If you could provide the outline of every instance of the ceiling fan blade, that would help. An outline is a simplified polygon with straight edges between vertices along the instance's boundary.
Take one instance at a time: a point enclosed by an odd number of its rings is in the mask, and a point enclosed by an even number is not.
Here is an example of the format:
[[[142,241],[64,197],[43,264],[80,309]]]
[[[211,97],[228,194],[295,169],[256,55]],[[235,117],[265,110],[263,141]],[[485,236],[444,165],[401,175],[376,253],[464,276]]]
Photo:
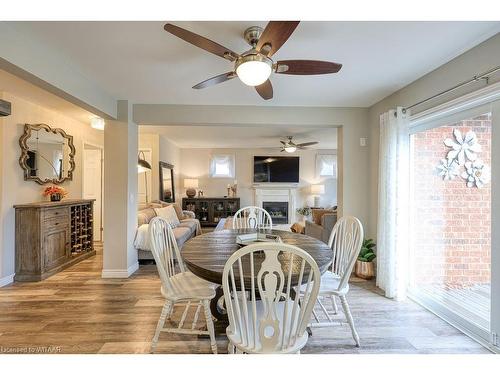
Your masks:
[[[314,145],[320,143],[318,142],[308,142],[304,143],[296,144],[297,147],[304,147]]]
[[[283,149],[282,148],[280,152],[284,152],[286,150]]]
[[[235,61],[239,56],[239,55],[227,48],[217,43],[197,34],[172,24],[168,23],[164,25],[164,29],[168,32],[180,38],[189,43],[223,58],[227,59],[231,61]]]
[[[288,144],[284,141],[280,140],[280,143],[284,145]]]
[[[299,75],[310,75],[325,74],[336,73],[342,68],[342,64],[339,64],[332,62],[313,60],[285,60],[276,62],[276,73],[284,74]]]
[[[192,87],[194,89],[201,89],[221,83],[227,81],[236,77],[236,73],[232,72],[227,72],[208,79],[203,81]]]
[[[255,88],[258,93],[263,99],[268,100],[272,98],[273,96],[273,88],[271,83],[269,79],[262,84],[258,86],[255,86]]]
[[[256,49],[262,53],[270,57],[277,52],[288,39],[301,21],[270,21],[265,28],[261,35],[257,44]]]

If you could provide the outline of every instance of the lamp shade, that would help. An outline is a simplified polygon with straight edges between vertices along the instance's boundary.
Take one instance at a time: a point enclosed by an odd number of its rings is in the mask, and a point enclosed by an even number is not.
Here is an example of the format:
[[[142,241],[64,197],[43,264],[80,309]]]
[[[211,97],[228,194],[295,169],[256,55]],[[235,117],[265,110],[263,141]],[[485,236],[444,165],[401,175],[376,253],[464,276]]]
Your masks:
[[[198,179],[184,179],[184,187],[187,188],[198,188]]]
[[[145,172],[152,169],[150,163],[145,160],[144,152],[142,151],[140,151],[138,155],[138,172],[140,173]],[[142,158],[141,156],[142,153]]]
[[[311,194],[318,195],[324,194],[325,192],[325,186],[323,185],[320,184],[316,185],[311,185]]]

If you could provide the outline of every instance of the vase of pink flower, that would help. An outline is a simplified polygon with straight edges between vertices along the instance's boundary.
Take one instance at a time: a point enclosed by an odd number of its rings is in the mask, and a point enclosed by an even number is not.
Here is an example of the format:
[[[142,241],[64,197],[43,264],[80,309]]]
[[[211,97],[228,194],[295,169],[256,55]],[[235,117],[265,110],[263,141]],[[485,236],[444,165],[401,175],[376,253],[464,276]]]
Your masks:
[[[59,201],[68,194],[66,190],[64,188],[57,186],[50,186],[46,188],[45,188],[43,192],[43,196],[48,197],[50,197],[50,200],[55,202]]]

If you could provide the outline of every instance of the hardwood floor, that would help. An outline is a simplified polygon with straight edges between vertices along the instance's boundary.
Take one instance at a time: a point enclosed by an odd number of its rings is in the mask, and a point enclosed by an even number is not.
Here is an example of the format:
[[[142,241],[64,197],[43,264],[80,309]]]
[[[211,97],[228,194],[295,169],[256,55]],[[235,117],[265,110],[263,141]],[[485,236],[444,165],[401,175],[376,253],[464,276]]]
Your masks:
[[[97,245],[97,255],[78,264],[41,282],[27,283],[16,283],[0,289],[0,353],[148,353],[163,301],[159,292],[160,284],[154,265],[143,265],[130,279],[101,279],[102,249]],[[361,347],[356,349],[347,324],[336,327],[314,328],[312,335],[302,353],[488,353],[490,352],[443,321],[411,301],[395,302],[382,297],[373,283],[354,279],[348,297],[361,341]],[[161,334],[157,353],[211,353],[208,337]],[[222,334],[217,337],[219,353],[226,353],[227,339]],[[183,309],[175,308],[173,319],[178,321]],[[193,310],[186,321],[193,317]]]

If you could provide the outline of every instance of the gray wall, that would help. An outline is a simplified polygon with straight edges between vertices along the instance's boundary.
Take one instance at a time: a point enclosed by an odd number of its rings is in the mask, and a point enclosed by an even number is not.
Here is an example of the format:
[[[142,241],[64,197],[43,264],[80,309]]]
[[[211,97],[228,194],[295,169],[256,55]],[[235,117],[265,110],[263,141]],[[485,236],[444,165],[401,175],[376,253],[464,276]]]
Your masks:
[[[378,161],[379,139],[379,115],[389,109],[398,106],[408,106],[428,97],[447,89],[476,75],[500,65],[500,33],[493,37],[412,83],[369,108],[368,118],[369,124],[369,163],[368,167],[369,175],[368,183],[370,187],[369,192],[369,217],[367,231],[368,236],[375,238],[377,229],[378,193]],[[483,86],[485,82],[479,82],[471,85],[450,95],[444,96],[416,108],[411,112],[416,113],[447,101]],[[496,75],[490,82],[500,80],[500,73]]]

